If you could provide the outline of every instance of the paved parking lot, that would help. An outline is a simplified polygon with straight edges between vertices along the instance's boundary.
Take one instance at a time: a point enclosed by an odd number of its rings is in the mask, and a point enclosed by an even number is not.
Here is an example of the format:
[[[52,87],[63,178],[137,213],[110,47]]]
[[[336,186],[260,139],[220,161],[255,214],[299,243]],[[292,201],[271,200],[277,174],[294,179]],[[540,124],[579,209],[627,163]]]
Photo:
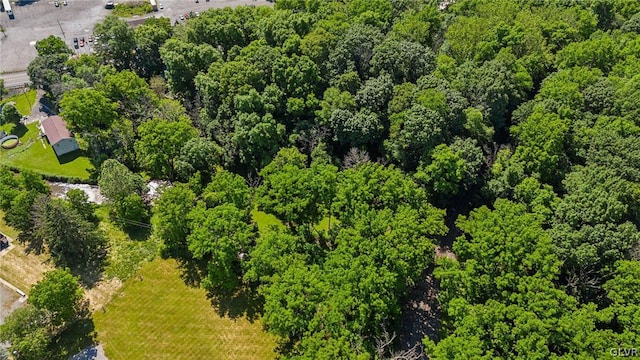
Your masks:
[[[107,0],[68,0],[68,6],[63,6],[60,0],[60,7],[55,8],[53,0],[40,0],[38,1],[23,1],[16,5],[12,2],[15,19],[9,20],[7,13],[0,13],[0,25],[4,26],[6,30],[5,34],[0,33],[0,73],[7,72],[17,72],[25,70],[37,54],[34,46],[36,41],[54,35],[64,39],[71,48],[73,48],[73,37],[87,37],[92,33],[93,25],[108,15],[111,11],[104,8]],[[164,5],[163,9],[148,15],[158,17],[169,17],[173,24],[183,14],[196,11],[201,12],[209,8],[245,5],[273,5],[265,0],[199,0],[199,4],[193,0],[156,0]],[[73,50],[79,53],[91,51],[92,43],[86,43],[84,47]]]

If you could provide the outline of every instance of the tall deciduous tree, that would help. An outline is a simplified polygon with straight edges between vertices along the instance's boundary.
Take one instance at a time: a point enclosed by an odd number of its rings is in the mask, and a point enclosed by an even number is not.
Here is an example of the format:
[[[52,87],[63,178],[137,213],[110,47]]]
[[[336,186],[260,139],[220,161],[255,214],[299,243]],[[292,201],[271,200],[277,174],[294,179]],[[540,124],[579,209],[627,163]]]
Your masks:
[[[136,45],[133,28],[128,25],[127,22],[115,16],[108,16],[101,22],[96,24],[94,28],[94,34],[99,37],[100,41],[94,45],[94,49],[103,62],[108,64],[112,64],[116,69],[120,70],[129,69],[134,62]]]
[[[83,133],[90,133],[108,129],[118,117],[117,109],[119,105],[111,101],[105,96],[103,92],[90,88],[76,89],[66,92],[60,101],[61,112],[60,116],[64,118],[71,130]]]
[[[170,256],[178,258],[189,258],[189,253],[187,245],[187,237],[190,231],[189,226],[190,222],[187,216],[194,206],[195,194],[186,185],[180,184],[176,184],[175,186],[163,188],[160,196],[156,201],[153,211],[152,223],[154,235],[159,237],[163,242],[161,251],[164,256]]]
[[[52,323],[57,326],[70,323],[78,316],[83,296],[83,291],[80,287],[77,278],[72,275],[68,270],[54,270],[45,274],[44,278],[33,286],[29,295],[29,303],[39,309],[44,310],[51,314],[52,318]]]
[[[135,145],[136,153],[142,167],[153,177],[173,180],[177,177],[177,163],[181,150],[187,141],[198,136],[197,130],[186,120],[174,121],[169,121],[157,119],[153,119],[145,122],[140,126],[138,131],[140,138]]]

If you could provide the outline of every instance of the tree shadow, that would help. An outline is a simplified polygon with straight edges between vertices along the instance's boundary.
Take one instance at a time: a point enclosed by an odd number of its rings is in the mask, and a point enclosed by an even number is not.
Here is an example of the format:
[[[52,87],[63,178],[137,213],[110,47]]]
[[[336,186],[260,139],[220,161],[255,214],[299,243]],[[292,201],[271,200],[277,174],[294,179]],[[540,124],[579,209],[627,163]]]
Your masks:
[[[203,268],[206,268],[206,264],[199,263],[192,259],[180,258],[176,258],[178,266],[181,271],[180,277],[187,286],[194,287],[200,287],[203,276]]]
[[[78,277],[81,283],[86,289],[90,289],[94,287],[96,283],[100,281],[103,276],[103,272],[105,265],[105,261],[101,261],[97,266],[87,266],[70,268],[70,271],[73,275]]]
[[[228,317],[232,319],[244,318],[252,323],[258,319],[262,314],[262,308],[264,301],[263,297],[258,294],[256,290],[247,286],[244,286],[231,292],[227,293],[209,293],[207,295],[211,302],[212,306],[221,317]]]
[[[88,348],[96,344],[97,344],[95,326],[92,318],[87,316],[71,325],[58,336],[54,340],[51,345],[51,353],[54,357],[54,360],[68,359],[77,354],[82,352],[85,357],[81,357],[84,359],[93,359],[92,352],[97,352],[95,349]]]
[[[18,0],[16,3],[17,6],[26,6],[34,4],[39,1],[37,0]]]
[[[48,97],[48,95],[47,95],[40,97],[39,104],[39,111],[48,115],[49,116],[55,115],[56,113],[54,110],[54,106],[51,101]]]
[[[253,322],[262,316],[262,309],[264,301],[263,297],[259,295],[256,288],[242,283],[240,286],[228,291],[224,290],[208,291],[207,296],[218,315],[222,317],[228,317],[232,319],[245,318],[251,322]],[[183,254],[179,255],[174,253],[172,257],[167,254],[161,254],[163,258],[171,257],[175,259],[181,272],[180,277],[187,286],[194,287],[200,287],[204,278],[206,275],[207,261],[194,259]]]
[[[135,226],[131,226],[129,227],[121,228],[129,237],[131,240],[136,241],[147,241],[150,237],[152,233],[152,229],[145,227]]]
[[[21,123],[17,123],[19,124],[15,124],[10,130],[9,128],[9,134],[19,136],[17,137],[21,138],[28,132],[28,128],[23,124]]]

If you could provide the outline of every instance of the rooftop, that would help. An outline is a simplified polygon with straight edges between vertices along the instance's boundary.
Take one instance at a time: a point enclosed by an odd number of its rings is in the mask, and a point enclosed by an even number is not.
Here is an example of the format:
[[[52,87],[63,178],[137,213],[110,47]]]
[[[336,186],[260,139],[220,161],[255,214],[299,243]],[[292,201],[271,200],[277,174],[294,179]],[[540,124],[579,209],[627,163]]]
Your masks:
[[[61,117],[57,116],[52,116],[43,120],[41,124],[45,134],[48,139],[50,144],[55,144],[61,140],[67,138],[71,138],[71,134],[67,128],[66,123]]]

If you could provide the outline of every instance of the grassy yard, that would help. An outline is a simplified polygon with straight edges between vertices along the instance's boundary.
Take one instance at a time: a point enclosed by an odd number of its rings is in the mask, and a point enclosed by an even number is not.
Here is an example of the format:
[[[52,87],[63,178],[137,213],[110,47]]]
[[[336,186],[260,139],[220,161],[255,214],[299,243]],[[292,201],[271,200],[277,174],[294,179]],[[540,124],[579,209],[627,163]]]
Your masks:
[[[153,11],[152,7],[148,1],[137,1],[135,2],[127,2],[116,5],[113,11],[113,15],[121,17],[131,17],[136,15],[140,16],[144,15]]]
[[[126,282],[121,290],[106,307],[104,312],[99,310],[94,313],[94,321],[99,341],[105,348],[106,354],[110,360],[161,359],[275,359],[275,342],[273,338],[262,331],[259,321],[251,322],[243,318],[232,319],[219,316],[207,298],[204,290],[186,286],[180,276],[181,272],[175,261],[157,259],[143,267],[137,276],[131,278]]]
[[[23,169],[29,169],[47,175],[52,175],[74,177],[84,179],[89,179],[89,170],[92,166],[88,158],[84,156],[78,151],[58,158],[51,147],[45,139],[38,139],[39,131],[37,127],[37,123],[32,123],[26,126],[20,125],[15,127],[11,124],[3,125],[2,129],[20,137],[21,145],[13,149],[5,150],[0,150],[0,165],[8,165]]]
[[[6,99],[2,100],[0,103],[15,102],[17,110],[23,115],[28,116],[31,112],[31,107],[35,104],[36,94],[36,90],[30,90],[28,92],[16,95]]]

